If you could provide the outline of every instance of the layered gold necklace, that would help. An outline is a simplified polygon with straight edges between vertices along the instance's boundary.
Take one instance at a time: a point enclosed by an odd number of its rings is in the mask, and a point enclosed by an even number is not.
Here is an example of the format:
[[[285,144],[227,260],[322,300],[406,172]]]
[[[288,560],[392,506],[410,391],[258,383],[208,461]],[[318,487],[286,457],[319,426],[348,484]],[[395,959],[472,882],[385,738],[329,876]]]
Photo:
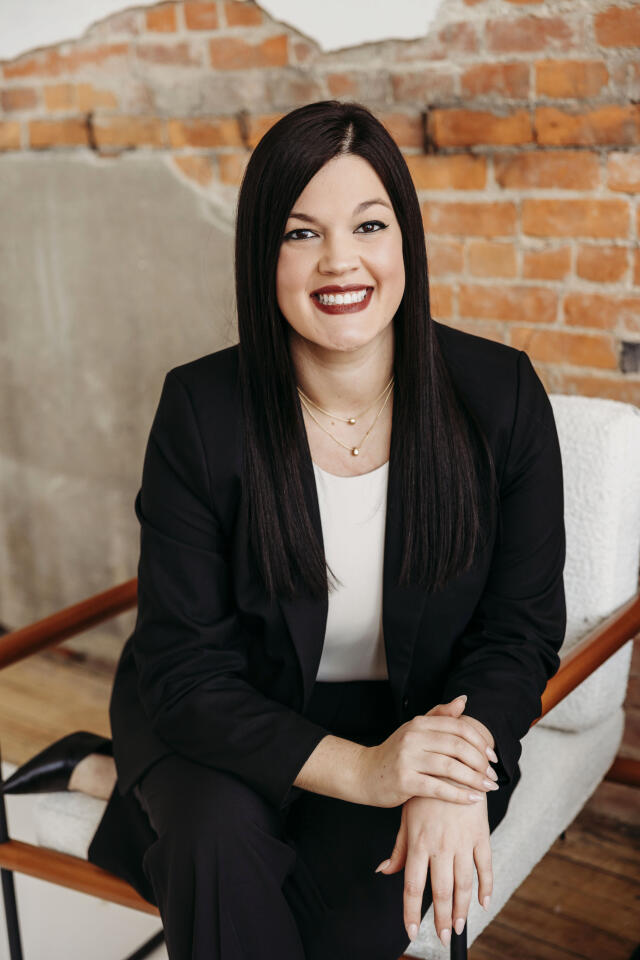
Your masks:
[[[349,449],[352,455],[357,456],[384,409],[392,393],[394,384],[393,375],[383,390],[372,402],[369,406],[356,417],[341,417],[328,412],[315,403],[303,392],[298,385],[297,389],[302,403],[310,416],[320,428],[345,449]],[[353,446],[344,443],[330,432],[314,415],[310,407],[311,406],[333,419],[341,421],[354,426],[374,405],[384,394],[385,398],[380,409],[373,422],[358,444]]]

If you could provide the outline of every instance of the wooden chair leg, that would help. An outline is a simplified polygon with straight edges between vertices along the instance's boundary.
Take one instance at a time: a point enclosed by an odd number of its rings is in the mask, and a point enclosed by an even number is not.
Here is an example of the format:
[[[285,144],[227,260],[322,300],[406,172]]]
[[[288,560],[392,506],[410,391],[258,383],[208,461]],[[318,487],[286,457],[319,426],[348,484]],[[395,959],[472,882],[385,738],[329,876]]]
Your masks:
[[[467,925],[466,922],[462,932],[459,936],[453,928],[450,944],[450,960],[467,960]]]
[[[9,946],[10,960],[23,960],[21,941],[13,872],[5,869],[0,869],[8,940]],[[9,840],[5,800],[2,790],[1,757],[0,751],[0,844]]]

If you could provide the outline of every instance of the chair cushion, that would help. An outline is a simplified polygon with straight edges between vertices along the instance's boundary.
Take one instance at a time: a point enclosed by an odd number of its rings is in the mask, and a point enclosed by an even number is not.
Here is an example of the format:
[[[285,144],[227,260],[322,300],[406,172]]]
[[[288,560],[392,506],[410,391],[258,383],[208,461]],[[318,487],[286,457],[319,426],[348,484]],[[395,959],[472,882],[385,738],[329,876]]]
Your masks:
[[[640,557],[640,409],[634,405],[606,399],[550,394],[561,449],[565,500],[566,556],[564,575],[567,608],[567,632],[559,656],[564,657],[582,637],[632,597],[637,592]],[[538,723],[542,726],[573,731],[587,729],[613,713],[624,703],[632,649],[630,640]]]

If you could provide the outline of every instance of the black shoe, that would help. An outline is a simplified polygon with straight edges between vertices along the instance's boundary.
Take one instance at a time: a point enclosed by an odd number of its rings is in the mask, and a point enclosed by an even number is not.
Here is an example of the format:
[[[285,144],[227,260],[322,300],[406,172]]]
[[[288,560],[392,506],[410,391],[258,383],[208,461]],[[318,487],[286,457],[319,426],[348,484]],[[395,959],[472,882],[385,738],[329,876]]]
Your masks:
[[[37,793],[63,791],[67,790],[70,777],[77,764],[88,755],[95,753],[113,756],[112,740],[86,731],[80,731],[68,735],[53,743],[20,767],[0,787],[2,793]]]

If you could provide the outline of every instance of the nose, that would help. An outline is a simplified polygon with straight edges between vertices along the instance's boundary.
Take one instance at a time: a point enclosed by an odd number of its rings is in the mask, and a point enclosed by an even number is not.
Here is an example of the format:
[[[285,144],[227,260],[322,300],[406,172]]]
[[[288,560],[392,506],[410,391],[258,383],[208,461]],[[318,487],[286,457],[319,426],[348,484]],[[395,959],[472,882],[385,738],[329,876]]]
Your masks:
[[[359,257],[354,244],[354,239],[349,235],[339,235],[335,234],[326,238],[319,258],[318,269],[321,274],[343,274],[359,267]]]

